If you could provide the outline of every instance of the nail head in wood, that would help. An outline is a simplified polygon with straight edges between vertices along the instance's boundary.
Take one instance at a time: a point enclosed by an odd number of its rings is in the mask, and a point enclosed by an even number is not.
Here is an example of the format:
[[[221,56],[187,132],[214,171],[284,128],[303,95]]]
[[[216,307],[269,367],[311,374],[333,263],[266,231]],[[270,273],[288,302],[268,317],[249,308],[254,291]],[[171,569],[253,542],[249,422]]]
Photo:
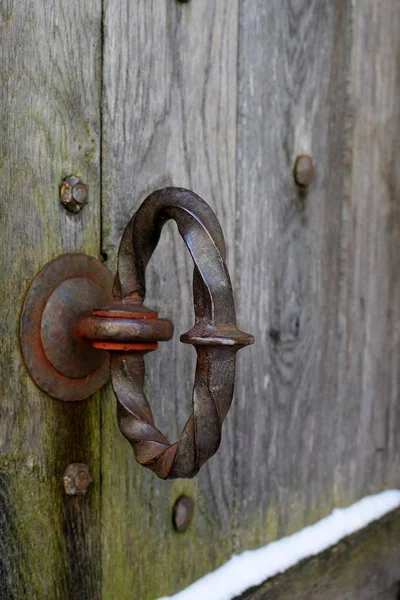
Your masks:
[[[84,495],[86,492],[88,487],[93,480],[90,475],[88,465],[81,463],[72,463],[67,466],[63,476],[64,488],[67,495]]]
[[[299,155],[296,159],[294,167],[294,178],[297,185],[301,187],[307,187],[311,184],[314,174],[314,169],[313,162],[311,157],[307,155]]]
[[[88,198],[88,187],[79,176],[72,175],[65,179],[64,179],[60,187],[60,200],[65,209],[74,214],[76,214],[81,211],[83,207],[87,204]]]
[[[183,495],[176,500],[173,509],[173,522],[174,528],[177,532],[182,533],[187,530],[192,521],[193,517],[194,509],[194,503],[193,499],[187,496]]]

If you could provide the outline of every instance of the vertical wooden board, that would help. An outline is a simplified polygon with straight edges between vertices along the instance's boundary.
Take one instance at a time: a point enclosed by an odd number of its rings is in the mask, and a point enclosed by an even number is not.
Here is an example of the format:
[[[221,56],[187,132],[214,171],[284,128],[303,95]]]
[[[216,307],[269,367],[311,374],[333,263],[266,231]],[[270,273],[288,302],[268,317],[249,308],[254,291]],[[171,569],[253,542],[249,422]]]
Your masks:
[[[386,2],[383,6],[370,0],[354,4],[352,67],[352,95],[354,107],[354,119],[351,194],[344,211],[343,262],[344,279],[339,313],[341,332],[339,384],[339,459],[335,476],[339,492],[348,500],[384,487],[400,485],[400,403],[400,274],[399,267],[400,245],[400,166],[398,158],[400,146],[400,4],[395,1]]]
[[[98,255],[100,242],[99,165],[99,130],[100,120],[99,83],[101,28],[101,0],[88,3],[71,0],[67,4],[59,0],[5,0],[0,6],[0,181],[0,236],[2,241],[1,262],[0,321],[1,341],[0,413],[0,598],[100,598],[100,568],[99,405],[96,397],[87,402],[65,404],[51,399],[33,384],[22,361],[18,342],[19,317],[24,297],[35,274],[51,258],[65,251],[82,251]],[[58,186],[63,177],[78,171],[90,187],[90,201],[80,215],[71,216],[60,206]],[[62,485],[62,477],[65,467],[75,460],[89,465],[95,483],[85,497],[66,497]]]
[[[342,276],[340,262],[342,205],[347,193],[349,171],[348,158],[349,100],[346,82],[350,66],[350,34],[351,14],[349,2],[244,0],[240,3],[237,160],[238,202],[236,249],[236,274],[239,316],[256,338],[250,363],[244,354],[240,357],[235,412],[235,478],[236,548],[241,549],[256,546],[299,529],[328,513],[334,502],[337,372],[339,334],[337,309]],[[312,156],[316,174],[308,190],[296,186],[293,176],[295,157],[303,154]]]
[[[124,228],[132,214],[150,192],[168,185],[190,187],[212,205],[221,221],[227,240],[230,268],[233,264],[235,220],[236,85],[236,66],[237,2],[230,0],[184,3],[166,0],[106,1],[104,17],[103,124],[103,250],[114,268],[117,249]],[[118,431],[115,420],[115,400],[110,396],[105,400],[103,416],[103,482],[104,546],[103,571],[104,597],[153,599],[182,587],[222,562],[231,553],[232,435],[228,422],[220,452],[193,482],[162,482],[135,464],[132,449]],[[190,413],[194,360],[193,350],[178,343],[178,335],[190,327],[193,320],[191,283],[192,264],[182,241],[172,225],[167,225],[147,276],[147,304],[173,320],[176,330],[174,340],[147,358],[149,393],[157,425],[172,439],[177,439]],[[172,531],[171,512],[173,502],[183,491],[195,498],[195,520],[189,531],[180,535]]]

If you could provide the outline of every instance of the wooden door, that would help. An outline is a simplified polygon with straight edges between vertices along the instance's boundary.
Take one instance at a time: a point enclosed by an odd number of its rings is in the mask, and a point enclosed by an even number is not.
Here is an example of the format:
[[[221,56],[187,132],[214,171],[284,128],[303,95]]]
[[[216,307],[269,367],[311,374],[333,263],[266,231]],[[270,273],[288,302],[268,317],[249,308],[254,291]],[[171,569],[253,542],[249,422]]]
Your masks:
[[[400,485],[400,279],[399,274],[400,238],[400,7],[397,1],[303,0],[89,0],[3,0],[0,4],[1,89],[0,94],[1,285],[0,484],[0,598],[153,600],[182,588],[238,552],[287,535],[372,492]],[[67,404],[50,399],[35,386],[24,367],[18,344],[18,322],[23,299],[34,275],[50,259],[64,252],[84,252],[102,259],[113,270],[123,228],[142,200],[153,190],[171,184],[191,188],[213,207],[224,229],[240,325],[255,335],[257,344],[239,355],[235,402],[225,423],[220,451],[193,481],[162,482],[136,464],[132,450],[117,428],[114,397],[109,387],[87,401]],[[176,439],[190,410],[194,354],[176,338],[148,359],[148,390],[158,425]],[[174,321],[177,333],[187,330],[192,323],[191,262],[172,224],[167,227],[149,270],[149,304]],[[400,561],[381,561],[374,593],[361,576],[353,580],[342,563],[348,587],[345,597],[330,579],[331,593],[318,598],[397,598]],[[89,186],[89,202],[76,216],[66,212],[59,202],[59,183],[71,173],[78,173]],[[88,464],[93,483],[84,497],[65,495],[61,480],[65,467],[74,461]],[[173,503],[184,492],[195,501],[195,518],[187,533],[177,534],[170,523]],[[308,188],[296,185],[292,168],[298,155],[312,156],[315,174]],[[280,598],[293,598],[286,583],[276,583]],[[362,573],[372,571],[375,559],[367,554]],[[278,597],[254,590],[248,598]],[[322,578],[320,571],[301,569],[309,577]],[[400,552],[394,540],[389,555]]]

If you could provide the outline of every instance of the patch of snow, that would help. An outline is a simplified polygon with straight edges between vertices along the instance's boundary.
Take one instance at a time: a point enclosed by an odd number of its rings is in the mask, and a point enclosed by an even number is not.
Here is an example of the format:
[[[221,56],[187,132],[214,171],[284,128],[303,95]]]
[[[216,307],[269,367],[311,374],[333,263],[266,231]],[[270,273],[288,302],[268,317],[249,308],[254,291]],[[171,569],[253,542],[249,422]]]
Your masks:
[[[368,496],[348,507],[343,509],[334,509],[332,513],[318,522],[299,531],[292,535],[280,539],[256,550],[246,551],[239,555],[235,555],[221,567],[205,576],[174,596],[161,598],[158,600],[230,600],[251,587],[255,586],[293,566],[305,558],[318,554],[337,543],[343,538],[361,529],[391,511],[400,506],[400,490],[388,490],[375,495]]]

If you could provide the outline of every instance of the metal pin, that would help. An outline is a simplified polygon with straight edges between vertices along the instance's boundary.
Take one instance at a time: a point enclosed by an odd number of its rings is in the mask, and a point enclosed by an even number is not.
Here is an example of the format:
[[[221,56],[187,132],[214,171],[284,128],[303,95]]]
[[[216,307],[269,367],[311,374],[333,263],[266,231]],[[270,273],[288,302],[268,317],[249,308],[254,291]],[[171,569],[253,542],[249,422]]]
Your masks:
[[[67,466],[63,476],[64,488],[67,495],[83,495],[85,494],[90,483],[93,481],[90,475],[88,465],[81,463],[72,463]]]
[[[194,509],[194,503],[193,499],[187,496],[183,495],[176,500],[173,509],[173,524],[176,531],[180,533],[186,531],[192,521],[193,517]]]
[[[296,159],[293,172],[295,181],[297,185],[304,188],[310,185],[314,175],[314,171],[313,162],[311,157],[307,155],[299,155]]]
[[[88,186],[84,184],[79,176],[72,175],[62,181],[60,189],[60,200],[62,205],[71,213],[76,214],[87,204],[88,198]]]

